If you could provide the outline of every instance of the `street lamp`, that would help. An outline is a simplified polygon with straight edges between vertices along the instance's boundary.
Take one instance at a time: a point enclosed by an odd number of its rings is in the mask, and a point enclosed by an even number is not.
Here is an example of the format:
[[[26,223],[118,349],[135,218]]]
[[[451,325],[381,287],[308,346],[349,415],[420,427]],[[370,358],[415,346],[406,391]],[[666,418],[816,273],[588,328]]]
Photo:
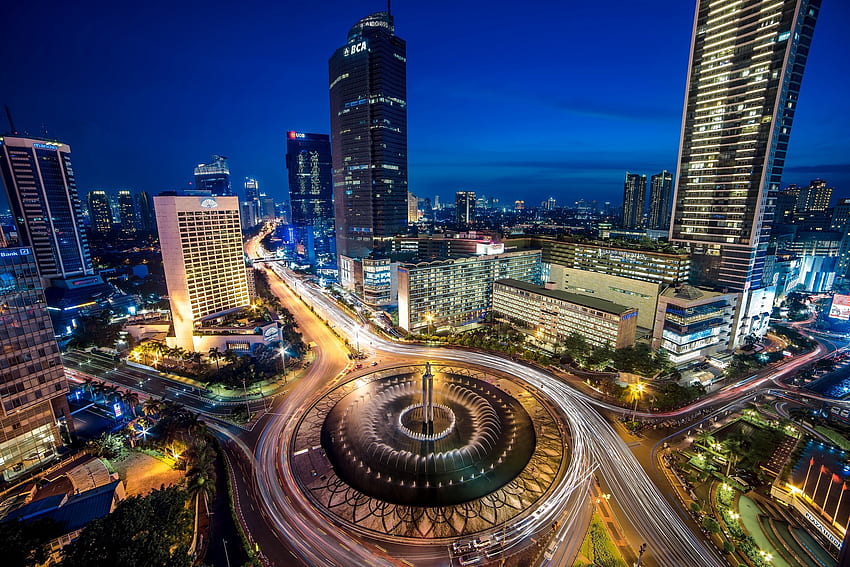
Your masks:
[[[287,377],[286,358],[287,350],[283,347],[281,347],[279,351],[282,357],[283,367],[283,374],[284,384],[288,383],[287,382]]]

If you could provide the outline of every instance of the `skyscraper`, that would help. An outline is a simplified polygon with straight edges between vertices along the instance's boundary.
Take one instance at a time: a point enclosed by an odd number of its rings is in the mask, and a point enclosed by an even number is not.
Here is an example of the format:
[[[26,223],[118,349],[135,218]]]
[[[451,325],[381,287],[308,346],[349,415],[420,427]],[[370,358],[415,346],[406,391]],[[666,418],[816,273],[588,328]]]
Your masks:
[[[833,191],[833,187],[829,187],[825,181],[821,179],[816,179],[811,181],[809,186],[801,188],[796,207],[797,212],[824,211],[829,207]]]
[[[244,184],[245,194],[246,201],[257,200],[259,199],[259,184],[257,180],[253,178],[245,178]]]
[[[119,190],[117,196],[117,202],[122,234],[126,236],[135,236],[137,228],[136,211],[133,196],[129,190]]]
[[[330,267],[335,265],[335,255],[333,169],[329,135],[289,131],[287,135],[286,165],[288,174],[292,224],[295,230],[296,248],[303,249],[307,262],[314,266]]]
[[[233,194],[231,189],[230,174],[227,162],[227,158],[219,155],[213,155],[210,163],[206,164],[199,164],[194,168],[195,185],[195,189],[199,190],[210,191],[213,196],[229,196]]]
[[[152,233],[156,232],[156,226],[155,217],[152,200],[148,193],[144,191],[140,191],[136,196],[136,201],[139,223],[139,227],[142,232],[148,233]]]
[[[250,304],[237,197],[158,195],[154,200],[166,282],[171,306],[174,336],[169,342],[187,350],[195,350],[193,337],[195,324],[203,320]]]
[[[737,292],[760,287],[768,236],[773,215],[773,197],[780,181],[804,68],[821,0],[698,0],[694,25],[677,171],[671,240],[689,244],[694,253],[692,281],[699,285],[717,285]]]
[[[106,192],[101,190],[92,190],[87,195],[87,203],[91,228],[93,233],[101,235],[106,235],[112,232],[113,226],[113,220],[110,200]]]
[[[460,226],[467,227],[475,223],[475,212],[476,196],[475,192],[469,191],[458,191],[456,194],[455,217],[456,223]]]
[[[672,174],[666,170],[663,171],[651,177],[649,200],[649,209],[648,224],[649,228],[659,230],[669,230],[672,207]]]
[[[74,277],[93,273],[88,242],[82,227],[81,207],[70,159],[71,150],[67,144],[35,138],[16,136],[0,136],[0,168],[10,207],[17,224],[20,244],[32,248],[41,277],[45,279]]]
[[[407,143],[406,42],[394,34],[393,19],[389,12],[377,12],[362,19],[350,29],[346,44],[336,50],[329,60],[329,78],[334,198],[337,249],[339,254],[352,257],[364,257],[377,248],[382,248],[387,240],[407,227],[407,194],[408,186]]]
[[[643,217],[646,199],[646,175],[632,173],[626,172],[624,186],[623,211],[623,227],[629,229],[641,228],[643,224]]]
[[[34,255],[29,247],[0,248],[0,325],[0,405],[0,471],[4,480],[11,480],[48,461],[56,456],[56,449],[62,442],[59,432],[59,423],[70,426],[71,420],[66,397],[68,388],[45,300]]]

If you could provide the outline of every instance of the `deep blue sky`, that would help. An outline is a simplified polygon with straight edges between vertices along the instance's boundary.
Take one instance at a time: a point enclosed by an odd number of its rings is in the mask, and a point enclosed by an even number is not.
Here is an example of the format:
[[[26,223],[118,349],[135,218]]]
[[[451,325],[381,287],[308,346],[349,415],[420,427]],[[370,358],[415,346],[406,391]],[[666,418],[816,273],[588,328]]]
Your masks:
[[[256,176],[264,189],[280,200],[285,196],[284,133],[288,130],[327,133],[329,129],[327,58],[345,41],[348,28],[361,17],[386,7],[379,1],[217,2],[71,2],[53,0],[38,2],[12,2],[4,7],[0,51],[0,101],[11,106],[18,129],[38,134],[44,124],[51,135],[71,144],[79,189],[130,187],[154,192],[186,185],[195,165],[216,152],[229,157],[235,186],[246,176]],[[536,203],[552,195],[562,204],[581,198],[621,202],[624,170],[651,173],[675,169],[694,5],[694,0],[545,1],[535,2],[397,0],[393,6],[397,34],[408,42],[408,72],[410,188],[416,195],[446,198],[459,189]],[[784,182],[805,183],[817,175],[834,183],[840,196],[850,196],[850,1],[823,0],[792,134]]]

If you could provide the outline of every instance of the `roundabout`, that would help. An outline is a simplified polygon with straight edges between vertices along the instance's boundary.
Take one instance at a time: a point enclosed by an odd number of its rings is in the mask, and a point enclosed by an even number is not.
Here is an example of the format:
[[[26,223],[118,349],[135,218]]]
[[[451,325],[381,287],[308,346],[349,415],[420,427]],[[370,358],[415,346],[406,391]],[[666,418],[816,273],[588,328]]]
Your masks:
[[[521,380],[462,365],[404,365],[370,373],[339,385],[315,401],[299,420],[281,466],[289,467],[302,494],[332,522],[371,538],[427,543],[518,525],[543,508],[548,498],[576,476],[569,469],[583,466],[570,460],[564,420],[547,400],[532,393]]]

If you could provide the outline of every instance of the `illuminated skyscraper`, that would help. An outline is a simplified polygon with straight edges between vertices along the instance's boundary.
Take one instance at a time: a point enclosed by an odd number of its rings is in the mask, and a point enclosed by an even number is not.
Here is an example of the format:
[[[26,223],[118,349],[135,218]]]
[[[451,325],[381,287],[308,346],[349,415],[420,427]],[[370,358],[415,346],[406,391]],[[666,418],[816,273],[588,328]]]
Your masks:
[[[194,168],[195,185],[195,189],[211,192],[213,196],[228,196],[233,194],[231,187],[229,168],[227,164],[227,158],[219,155],[213,155],[210,163],[206,164],[199,164]]]
[[[337,249],[339,254],[351,257],[365,257],[375,249],[380,249],[388,239],[407,228],[407,196],[408,186],[407,139],[406,43],[394,33],[393,19],[389,12],[377,12],[360,20],[349,30],[347,43],[336,50],[329,61],[329,78],[334,197]]]
[[[672,174],[665,170],[660,173],[652,176],[650,185],[649,204],[648,226],[650,229],[663,230],[669,230],[672,206]]]
[[[93,274],[89,247],[82,223],[81,207],[70,159],[71,150],[67,144],[35,138],[16,136],[0,136],[0,168],[10,207],[17,224],[20,244],[32,248],[42,279],[67,278]]]
[[[117,196],[117,202],[122,233],[126,236],[132,236],[136,235],[137,225],[135,205],[133,197],[129,190],[119,190]]]
[[[104,235],[109,234],[113,228],[113,220],[110,199],[106,192],[101,190],[94,190],[87,193],[87,204],[89,212],[90,225],[93,233]]]
[[[155,217],[152,200],[148,193],[144,191],[140,191],[136,196],[136,208],[138,212],[139,227],[142,232],[148,233],[152,233],[156,232],[156,226]]]
[[[458,191],[456,194],[455,220],[458,225],[467,227],[473,224],[475,220],[475,212],[476,196],[475,192],[467,191]]]
[[[646,200],[646,175],[631,173],[627,172],[625,176],[623,206],[623,227],[629,229],[634,229],[642,227],[643,223],[643,217]]]
[[[195,325],[208,318],[249,305],[250,300],[246,275],[238,197],[228,197],[159,195],[154,200],[166,282],[171,306],[174,336],[169,342],[187,350],[196,350],[193,339]]]
[[[4,480],[10,480],[22,475],[56,457],[56,449],[62,442],[59,432],[59,424],[71,425],[70,414],[66,398],[68,387],[44,296],[34,255],[29,247],[0,248],[0,352],[0,474]]]
[[[816,179],[811,181],[809,186],[801,188],[796,208],[796,212],[825,211],[829,206],[834,188],[827,185],[826,181],[820,179]]]
[[[739,291],[760,287],[768,236],[774,212],[773,197],[778,189],[804,69],[821,0],[698,0],[694,25],[675,190],[671,240],[687,243],[694,252],[692,282],[698,285],[712,285]]]
[[[333,172],[329,135],[305,133],[290,131],[287,135],[287,146],[286,163],[288,174],[292,224],[295,230],[296,247],[311,265],[329,267],[335,265],[335,254]]]

